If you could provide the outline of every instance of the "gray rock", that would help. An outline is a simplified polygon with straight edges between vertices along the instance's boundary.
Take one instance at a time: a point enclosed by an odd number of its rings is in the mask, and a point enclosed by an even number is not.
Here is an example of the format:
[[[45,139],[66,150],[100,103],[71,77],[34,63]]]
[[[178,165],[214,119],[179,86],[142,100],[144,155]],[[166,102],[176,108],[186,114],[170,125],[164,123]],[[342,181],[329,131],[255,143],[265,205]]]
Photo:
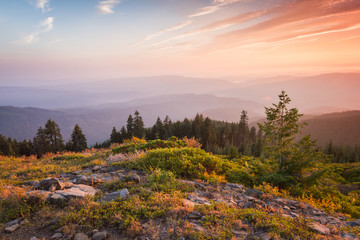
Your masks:
[[[90,196],[94,196],[96,194],[97,190],[90,186],[85,185],[81,184],[77,184],[79,185],[74,185],[70,188],[69,189],[59,190],[54,193],[56,193],[61,195],[67,199],[76,198],[83,198],[88,195]]]
[[[351,227],[355,227],[360,226],[360,219],[356,219],[358,220],[346,222],[347,225]]]
[[[341,234],[341,237],[344,239],[349,240],[353,240],[358,239],[358,238],[351,234],[345,232]]]
[[[119,191],[115,192],[113,192],[104,197],[99,200],[103,202],[108,202],[113,201],[118,198],[124,199],[125,198],[129,195],[129,192],[127,188],[124,188]]]
[[[56,178],[47,178],[43,180],[36,185],[34,187],[35,190],[49,190],[49,189],[53,184],[55,188],[55,190],[60,190],[64,189],[64,184],[61,182]]]
[[[201,219],[202,217],[202,215],[197,211],[195,210],[193,211],[187,215],[187,218],[192,219]]]
[[[40,240],[36,237],[34,236],[29,239],[31,240]]]
[[[74,240],[89,240],[90,239],[86,234],[82,233],[77,233],[74,238]]]
[[[330,229],[323,225],[315,222],[312,222],[308,224],[309,228],[316,232],[321,234],[324,235],[330,234]]]
[[[230,183],[226,183],[226,187],[230,188],[231,189],[243,191],[245,190],[245,187],[244,186],[240,184]]]
[[[71,181],[75,184],[82,184],[92,186],[94,185],[102,182],[102,179],[100,178],[95,174],[89,176],[79,175]]]
[[[59,239],[63,237],[64,236],[60,233],[55,233],[53,236],[52,235],[50,239]]]
[[[104,231],[100,232],[95,233],[92,237],[92,240],[103,240],[107,239],[108,235],[108,233]]]
[[[34,186],[40,183],[39,182],[38,180],[31,180],[33,181],[28,181],[23,184],[23,185],[28,186]]]
[[[259,190],[255,189],[246,189],[245,194],[249,196],[258,197],[262,196],[263,194],[264,193]]]
[[[32,191],[26,192],[26,194],[31,200],[31,198],[36,199],[44,199],[44,200],[48,199],[51,195],[52,193],[48,191],[42,190],[34,190]]]
[[[68,200],[66,198],[66,197],[61,194],[57,193],[53,193],[49,198],[49,201],[52,203],[57,203]]]
[[[14,224],[10,226],[5,228],[5,233],[12,233],[18,229],[18,227],[19,229],[21,225],[19,224]]]
[[[270,235],[267,233],[263,233],[259,234],[259,236],[260,240],[271,240],[272,239]]]
[[[135,174],[128,176],[128,180],[130,181],[134,181],[136,183],[140,183],[141,180],[139,175]]]
[[[5,224],[7,225],[5,226],[9,227],[16,224],[19,224],[21,219],[16,219],[11,221]]]

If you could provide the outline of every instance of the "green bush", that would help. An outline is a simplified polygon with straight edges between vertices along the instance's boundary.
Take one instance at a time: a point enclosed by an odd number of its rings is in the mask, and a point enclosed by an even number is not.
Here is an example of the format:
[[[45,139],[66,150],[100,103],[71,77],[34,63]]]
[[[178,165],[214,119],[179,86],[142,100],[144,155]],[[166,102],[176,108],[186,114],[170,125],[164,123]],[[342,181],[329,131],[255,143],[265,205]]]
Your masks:
[[[164,170],[171,171],[176,177],[192,179],[201,179],[206,180],[205,174],[210,175],[214,173],[220,175],[224,174],[222,166],[223,160],[208,153],[201,149],[195,148],[165,148],[161,149],[157,149],[148,151],[146,155],[138,159],[136,163],[136,167],[145,170],[157,169],[158,168]]]
[[[244,170],[242,169],[235,168],[228,170],[226,174],[226,178],[229,182],[233,182],[240,183],[248,187],[253,187],[256,181],[254,176],[253,176]]]
[[[147,178],[148,182],[148,186],[153,190],[155,191],[159,191],[169,193],[176,191],[185,192],[189,192],[193,190],[193,187],[180,182],[176,180],[174,175],[172,172],[164,170],[158,169],[157,169],[151,173]]]

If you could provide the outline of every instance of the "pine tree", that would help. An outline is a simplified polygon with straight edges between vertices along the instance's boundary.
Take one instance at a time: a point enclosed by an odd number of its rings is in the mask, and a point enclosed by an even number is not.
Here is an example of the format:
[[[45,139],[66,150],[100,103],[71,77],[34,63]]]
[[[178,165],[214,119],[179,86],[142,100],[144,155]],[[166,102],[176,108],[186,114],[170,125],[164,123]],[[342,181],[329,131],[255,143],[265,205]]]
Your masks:
[[[50,148],[49,151],[54,153],[62,151],[64,147],[63,142],[62,136],[58,124],[56,123],[50,119],[49,119],[45,125],[44,132],[46,136],[46,137],[50,144]]]
[[[279,97],[279,104],[273,104],[273,107],[265,107],[265,111],[267,119],[263,124],[259,124],[260,129],[265,133],[267,144],[268,144],[267,149],[270,156],[279,159],[279,172],[282,172],[284,166],[285,166],[289,156],[295,143],[295,138],[297,134],[303,125],[298,123],[300,118],[303,115],[298,113],[298,109],[294,108],[288,109],[288,105],[291,101],[285,91],[282,91]]]
[[[82,131],[82,130],[78,124],[76,124],[72,133],[71,137],[72,147],[72,151],[76,152],[80,152],[85,150],[87,147],[87,141],[85,136]]]
[[[43,128],[41,127],[39,127],[39,128],[36,135],[33,140],[35,150],[37,157],[41,157],[44,153],[49,152],[50,152],[50,143],[47,137]]]
[[[154,139],[163,139],[164,133],[164,129],[163,124],[159,116],[158,117],[153,127],[152,126],[152,130],[153,134],[152,134]]]
[[[138,138],[143,138],[145,137],[145,133],[144,124],[143,120],[138,111],[136,110],[134,114],[133,125],[133,135]]]
[[[110,136],[110,143],[122,143],[122,139],[123,140],[120,132],[118,131],[117,130],[114,126],[113,128]]]
[[[131,114],[130,114],[127,120],[127,124],[126,126],[127,132],[127,136],[125,136],[129,139],[133,136],[134,132],[133,133],[134,129],[134,120]]]

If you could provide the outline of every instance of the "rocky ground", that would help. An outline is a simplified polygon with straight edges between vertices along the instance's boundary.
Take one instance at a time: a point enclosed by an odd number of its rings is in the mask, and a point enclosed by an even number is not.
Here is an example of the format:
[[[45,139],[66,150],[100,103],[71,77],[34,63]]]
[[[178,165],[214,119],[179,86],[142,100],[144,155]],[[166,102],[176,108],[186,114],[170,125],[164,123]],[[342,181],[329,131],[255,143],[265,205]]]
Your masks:
[[[213,185],[197,181],[177,180],[192,187],[193,191],[188,194],[186,198],[182,199],[184,207],[192,210],[184,217],[191,224],[193,229],[198,232],[207,231],[200,222],[207,216],[193,208],[197,205],[210,205],[216,203],[223,203],[233,208],[246,209],[257,209],[266,211],[270,215],[274,214],[293,219],[307,219],[308,228],[315,233],[318,238],[327,239],[358,239],[357,237],[343,230],[347,227],[360,226],[360,220],[351,220],[340,214],[328,214],[307,204],[294,200],[286,199],[267,194],[255,189],[248,189],[239,184],[226,183],[226,184]],[[45,199],[50,204],[60,206],[73,199],[83,199],[88,196],[94,196],[100,192],[102,196],[95,201],[102,203],[116,201],[130,197],[132,193],[125,188],[110,192],[104,188],[104,183],[116,181],[131,181],[139,185],[146,182],[145,174],[139,171],[129,171],[105,165],[99,165],[94,167],[66,174],[61,174],[59,178],[49,178],[36,181],[26,182],[23,187],[29,189],[26,193],[29,199]],[[165,219],[161,218],[142,223],[143,235],[134,237],[130,237],[124,234],[117,228],[110,226],[103,229],[94,229],[90,231],[67,234],[63,227],[56,228],[59,220],[56,216],[44,216],[44,212],[42,215],[33,214],[29,219],[16,219],[5,224],[0,233],[0,239],[69,239],[82,240],[91,239],[95,240],[108,239],[186,239],[182,234],[180,229],[175,229],[172,234],[169,233]],[[264,240],[273,239],[266,229],[258,228],[248,221],[241,221],[241,227],[231,230],[234,235],[233,239],[259,239]],[[155,227],[159,234],[149,236],[147,229]],[[174,235],[174,231],[181,232]]]

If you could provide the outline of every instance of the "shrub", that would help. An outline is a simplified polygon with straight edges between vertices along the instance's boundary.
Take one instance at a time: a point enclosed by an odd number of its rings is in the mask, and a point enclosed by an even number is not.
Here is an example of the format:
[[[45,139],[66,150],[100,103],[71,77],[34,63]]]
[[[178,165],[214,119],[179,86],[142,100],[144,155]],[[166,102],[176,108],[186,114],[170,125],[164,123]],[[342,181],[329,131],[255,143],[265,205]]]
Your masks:
[[[204,150],[195,148],[165,148],[163,149],[157,149],[148,151],[144,157],[140,157],[135,164],[135,166],[143,170],[160,169],[170,171],[177,177],[183,178],[194,179],[198,179],[207,180],[205,174],[206,173],[209,175],[213,174],[214,172],[219,175],[223,175],[223,171],[222,167],[223,161],[219,158],[205,152]]]

